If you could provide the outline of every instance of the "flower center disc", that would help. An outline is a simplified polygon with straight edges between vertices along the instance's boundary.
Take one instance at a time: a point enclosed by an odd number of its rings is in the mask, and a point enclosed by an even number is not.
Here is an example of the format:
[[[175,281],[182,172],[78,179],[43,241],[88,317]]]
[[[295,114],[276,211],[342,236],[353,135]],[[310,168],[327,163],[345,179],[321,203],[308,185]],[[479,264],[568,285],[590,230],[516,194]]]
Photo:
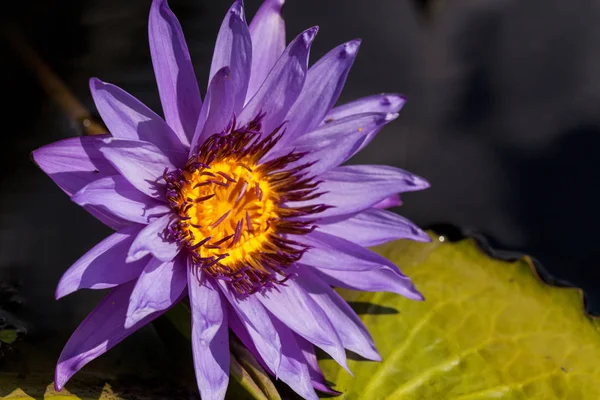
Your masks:
[[[234,160],[225,160],[212,164],[210,170],[199,170],[187,175],[188,184],[182,188],[182,194],[191,205],[186,213],[188,217],[188,233],[196,239],[191,243],[194,245],[210,237],[206,244],[200,247],[198,253],[200,258],[220,257],[227,252],[228,256],[221,261],[223,266],[231,267],[238,261],[247,259],[249,254],[263,250],[263,244],[268,241],[268,234],[272,221],[277,219],[277,205],[279,200],[264,178],[250,166],[245,163]]]
[[[299,202],[317,198],[321,193],[315,193],[319,184],[306,175],[305,169],[308,165],[297,165],[303,155],[294,152],[263,162],[264,156],[270,152],[281,137],[276,130],[261,140],[260,123],[255,121],[240,129],[235,129],[235,123],[224,132],[209,137],[181,170],[165,172],[164,178],[167,183],[166,197],[171,207],[179,218],[169,227],[168,235],[188,249],[190,261],[199,271],[226,282],[240,294],[250,294],[276,283],[282,283],[289,277],[284,270],[300,259],[307,247],[291,240],[289,235],[300,235],[312,232],[315,220],[299,219],[328,208],[324,205],[314,205],[290,207],[288,202]]]

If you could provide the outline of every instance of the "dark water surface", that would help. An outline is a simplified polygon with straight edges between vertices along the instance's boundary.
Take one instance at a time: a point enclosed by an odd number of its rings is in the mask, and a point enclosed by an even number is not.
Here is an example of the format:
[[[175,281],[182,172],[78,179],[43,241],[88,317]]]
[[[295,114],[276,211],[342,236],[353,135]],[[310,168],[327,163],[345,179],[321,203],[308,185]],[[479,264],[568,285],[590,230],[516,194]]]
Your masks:
[[[383,91],[405,93],[410,100],[398,119],[352,162],[393,164],[429,178],[433,188],[406,196],[401,212],[422,225],[448,223],[487,234],[504,248],[522,250],[537,257],[551,273],[587,290],[595,310],[600,312],[600,246],[597,241],[600,168],[596,163],[600,137],[600,3],[593,0],[566,1],[562,0],[468,0],[443,2],[435,18],[427,23],[408,0],[289,0],[285,10],[289,39],[308,26],[319,24],[321,28],[313,49],[313,60],[337,44],[360,36],[364,42],[342,97],[343,101]],[[3,88],[0,217],[0,280],[19,283],[27,306],[19,312],[39,332],[49,332],[66,338],[97,300],[99,293],[85,292],[54,302],[53,292],[62,271],[110,231],[75,205],[30,161],[29,152],[44,144],[77,134],[77,130],[47,97],[5,42],[0,41],[0,82]],[[124,88],[159,112],[160,108],[147,45],[147,16],[150,0],[51,0],[24,0],[10,3],[0,20],[18,23],[36,48],[86,105],[93,109],[86,81],[93,75]],[[230,1],[172,0],[170,5],[181,20],[204,94],[215,35]],[[259,0],[246,0],[249,16],[258,8]]]

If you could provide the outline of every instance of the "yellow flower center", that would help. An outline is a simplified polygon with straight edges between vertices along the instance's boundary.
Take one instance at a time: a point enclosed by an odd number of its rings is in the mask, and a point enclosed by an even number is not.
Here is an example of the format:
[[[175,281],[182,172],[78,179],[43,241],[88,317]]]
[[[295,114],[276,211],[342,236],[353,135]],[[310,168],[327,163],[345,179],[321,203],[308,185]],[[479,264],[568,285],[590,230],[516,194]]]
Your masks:
[[[247,259],[250,254],[263,250],[274,221],[278,218],[277,212],[279,200],[276,192],[271,189],[267,181],[255,167],[231,158],[212,164],[210,170],[197,170],[191,173],[183,172],[188,182],[182,189],[182,195],[191,206],[185,211],[188,217],[188,234],[194,238],[190,243],[193,246],[211,237],[198,251],[198,257],[203,258],[219,257],[226,253],[229,255],[220,262],[228,268]]]
[[[199,277],[202,273],[227,282],[240,294],[250,294],[265,287],[284,282],[289,277],[284,270],[300,259],[307,247],[293,241],[293,235],[307,234],[314,229],[314,221],[298,218],[322,211],[328,206],[318,205],[291,207],[288,202],[298,202],[313,199],[321,195],[316,192],[318,184],[304,172],[307,165],[297,165],[303,154],[291,153],[264,161],[265,157],[281,137],[277,130],[260,140],[260,123],[254,123],[240,129],[230,126],[229,131],[209,137],[182,169],[165,172],[164,177],[167,184],[166,195],[168,201],[178,218],[169,228],[168,235],[187,249],[190,261],[195,267]]]

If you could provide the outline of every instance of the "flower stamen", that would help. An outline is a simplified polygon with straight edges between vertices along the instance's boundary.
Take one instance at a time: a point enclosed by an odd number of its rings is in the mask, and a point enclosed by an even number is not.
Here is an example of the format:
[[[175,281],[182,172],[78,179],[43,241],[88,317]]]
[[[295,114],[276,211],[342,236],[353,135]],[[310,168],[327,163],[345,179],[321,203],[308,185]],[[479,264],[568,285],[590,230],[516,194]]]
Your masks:
[[[275,145],[281,137],[281,126],[261,140],[260,117],[244,127],[237,128],[234,121],[226,131],[209,137],[182,169],[163,173],[167,185],[167,201],[179,218],[168,228],[170,237],[184,245],[190,254],[191,263],[199,270],[194,275],[200,277],[199,271],[228,283],[239,295],[247,295],[267,287],[285,282],[288,278],[285,269],[299,260],[307,247],[287,238],[289,234],[300,235],[312,232],[314,221],[297,221],[298,217],[322,211],[329,207],[325,205],[290,207],[285,202],[314,199],[321,195],[317,191],[318,183],[306,175],[305,170],[308,165],[294,165],[304,155],[293,152],[265,162],[260,161]]]

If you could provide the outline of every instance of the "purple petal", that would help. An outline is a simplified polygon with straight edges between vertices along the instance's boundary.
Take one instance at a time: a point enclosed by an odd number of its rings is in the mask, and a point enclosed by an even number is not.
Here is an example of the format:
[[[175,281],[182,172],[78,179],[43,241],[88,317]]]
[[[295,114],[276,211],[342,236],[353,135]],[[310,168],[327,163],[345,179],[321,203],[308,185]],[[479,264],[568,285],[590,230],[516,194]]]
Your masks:
[[[396,114],[402,109],[406,101],[405,97],[397,94],[380,94],[363,98],[332,109],[327,115],[322,123],[325,124],[345,118],[352,115],[369,112],[376,112]],[[379,132],[381,127],[368,132],[357,151],[358,152],[368,145]]]
[[[253,296],[248,296],[244,298],[240,298],[231,292],[229,288],[225,282],[219,281],[219,285],[223,294],[229,302],[233,311],[240,317],[240,322],[251,337],[256,346],[257,350],[269,368],[277,374],[281,358],[281,353],[282,345],[277,330],[275,329],[267,312],[261,303]]]
[[[114,175],[118,173],[109,161],[108,162],[97,148],[97,144],[110,137],[108,134],[99,136],[88,136],[71,138],[52,143],[33,151],[32,156],[36,164],[64,191],[70,196],[91,182],[104,177]]]
[[[395,194],[386,198],[373,206],[374,208],[383,209],[394,207],[396,207],[402,205],[402,202],[399,194]]]
[[[318,231],[339,237],[366,247],[375,246],[395,240],[400,239],[408,239],[423,242],[429,242],[430,238],[427,234],[410,221],[392,212],[384,210],[372,208],[364,211],[356,215],[342,221],[330,224],[319,224]]]
[[[423,295],[418,292],[408,277],[404,276],[397,268],[385,267],[367,271],[353,271],[351,274],[346,271],[340,270],[327,269],[318,267],[310,267],[323,281],[332,286],[348,289],[372,292],[392,292],[414,300],[424,300]]]
[[[166,202],[164,195],[164,182],[163,175],[166,169],[172,171],[176,169],[164,153],[151,143],[114,139],[105,139],[102,145],[99,146],[101,152],[107,158],[123,177],[129,181],[132,185],[143,193],[153,198]]]
[[[167,214],[154,221],[141,230],[133,242],[128,253],[127,262],[134,262],[144,257],[149,254],[151,254],[161,261],[165,262],[173,260],[181,250],[181,246],[176,242],[172,240],[168,237],[168,227],[175,217],[173,214]]]
[[[297,164],[314,163],[305,171],[312,175],[318,175],[342,164],[354,155],[359,149],[367,134],[395,119],[397,114],[368,113],[351,116],[338,121],[327,124],[307,134],[302,135],[276,154],[287,153],[291,151],[307,153]]]
[[[183,144],[189,145],[195,129],[202,102],[197,82],[188,50],[181,27],[178,20],[170,10],[166,0],[154,0],[150,10],[148,34],[153,65],[166,122],[175,132]]]
[[[282,285],[266,292],[259,292],[254,295],[266,308],[273,315],[296,333],[325,351],[344,368],[348,369],[346,362],[346,355],[337,332],[323,311],[313,299],[292,278],[287,280],[285,286]]]
[[[321,218],[353,214],[372,207],[389,196],[398,193],[421,190],[429,187],[429,183],[422,178],[395,167],[374,165],[349,165],[335,168],[318,177],[324,181],[319,186],[319,191],[325,193],[318,198],[305,202],[292,203],[293,207],[316,204],[325,204],[333,206],[317,215]],[[314,219],[314,214],[309,216]]]
[[[244,13],[243,0],[237,0],[229,10],[221,26],[216,42],[209,78],[209,82],[212,82],[214,76],[225,67],[231,67],[231,95],[233,99],[234,106],[234,110],[237,114],[242,109],[246,96],[252,61],[252,44]]]
[[[106,211],[120,218],[130,221],[142,224],[146,224],[171,211],[168,206],[153,199],[140,192],[134,187],[123,177],[119,175],[99,179],[89,184],[73,195],[72,200],[79,205],[83,206],[90,205]]]
[[[183,296],[187,283],[187,261],[185,257],[180,256],[168,262],[162,262],[155,258],[151,258],[142,272],[136,283],[129,300],[125,323],[126,328],[133,326],[151,314],[168,309]]]
[[[203,400],[211,400],[224,399],[229,380],[229,369],[230,361],[228,327],[227,317],[218,287],[209,279],[204,279],[202,283],[198,282],[196,267],[188,265],[188,289],[192,314],[192,344],[194,363],[198,387]]]
[[[61,390],[69,379],[84,366],[110,349],[141,327],[161,315],[165,310],[149,315],[135,325],[129,328],[124,327],[126,311],[135,282],[128,282],[112,290],[81,324],[72,335],[65,346],[59,358],[55,372],[55,390]]]
[[[205,100],[201,111],[196,130],[190,149],[190,155],[197,151],[197,147],[213,134],[222,132],[230,122],[234,114],[234,93],[232,89],[232,83],[229,67],[224,67],[214,75],[210,83]]]
[[[137,99],[115,85],[105,83],[93,77],[90,81],[91,93],[97,108],[103,120],[114,138],[138,141],[144,141],[152,143],[165,152],[176,165],[185,161],[186,147],[181,143],[177,136],[161,117],[157,115]]]
[[[378,94],[359,99],[334,108],[328,112],[323,122],[323,124],[331,122],[357,114],[374,112],[381,113],[397,113],[401,110],[407,100],[404,96],[397,94]]]
[[[321,232],[315,231],[309,234],[301,236],[294,236],[293,240],[311,247],[301,258],[301,263],[318,267],[324,269],[328,269],[351,272],[378,269],[385,266],[392,268],[397,268],[392,262],[360,245],[336,236]]]
[[[253,337],[249,334],[249,328],[253,329],[252,327],[242,321],[231,305],[230,305],[227,312],[228,318],[228,323],[229,327],[246,348],[254,355],[261,366],[274,375],[276,375],[273,372],[264,361],[259,351],[255,345]],[[259,345],[266,341],[261,338]]]
[[[263,83],[268,74],[284,51],[286,46],[285,23],[281,14],[284,0],[265,0],[250,23],[249,29],[252,41],[252,64],[248,90],[246,97],[246,102],[252,98]]]
[[[283,324],[275,319],[273,321],[277,331],[281,333],[285,346],[283,347],[279,356],[281,363],[278,363],[278,367],[275,371],[263,358],[259,348],[263,345],[264,339],[260,338],[258,342],[251,336],[249,326],[241,321],[234,311],[230,311],[229,316],[230,316],[229,323],[230,327],[243,344],[256,358],[263,367],[278,379],[286,383],[297,393],[305,399],[318,399],[312,385],[311,378],[308,367],[305,363],[300,349],[296,343],[298,339],[305,340],[297,337]]]
[[[286,325],[274,318],[273,322],[281,337],[284,344],[281,356],[282,360],[278,375],[278,378],[284,382],[304,399],[319,399],[314,390],[308,366],[305,362],[304,356],[296,340],[296,335]]]
[[[92,181],[108,176],[118,174],[114,167],[108,162],[97,148],[97,144],[110,136],[107,135],[69,138],[42,147],[32,152],[32,156],[36,164],[66,193],[70,196]],[[111,214],[87,205],[85,209],[102,222],[113,229],[118,230],[131,224],[129,221],[118,218]]]
[[[349,350],[369,360],[381,361],[381,357],[377,351],[374,342],[367,329],[352,309],[343,298],[336,293],[329,285],[325,283],[307,268],[303,268],[295,279],[299,285],[303,287],[309,295],[324,311],[334,327],[338,327],[337,331],[344,347]]]
[[[256,94],[247,104],[239,116],[238,121],[241,126],[249,122],[264,112],[261,131],[266,135],[283,123],[284,118],[300,94],[305,81],[310,47],[318,30],[316,26],[305,31],[292,41],[275,65]]]
[[[142,260],[132,263],[126,263],[125,261],[128,250],[135,237],[143,227],[139,225],[131,225],[109,236],[91,249],[70,267],[63,275],[60,280],[54,296],[59,299],[80,289],[102,289],[114,287],[138,278],[148,260]]]
[[[360,47],[360,40],[354,40],[336,47],[314,64],[308,71],[303,89],[298,99],[289,112],[286,118],[289,122],[286,126],[286,135],[288,142],[316,128],[336,102],[344,86],[346,79]]]
[[[229,327],[249,350],[253,353],[262,366],[272,373],[274,376],[278,376],[281,360],[281,345],[279,342],[279,336],[277,336],[278,350],[274,350],[274,346],[255,330],[251,325],[241,321],[241,317],[237,313],[231,306],[228,315]],[[267,319],[271,322],[267,314]],[[271,328],[275,331],[274,327]]]
[[[301,350],[307,364],[311,378],[313,387],[317,390],[321,392],[335,396],[340,395],[341,393],[330,388],[318,364],[314,346],[309,342],[295,334],[296,342]]]

